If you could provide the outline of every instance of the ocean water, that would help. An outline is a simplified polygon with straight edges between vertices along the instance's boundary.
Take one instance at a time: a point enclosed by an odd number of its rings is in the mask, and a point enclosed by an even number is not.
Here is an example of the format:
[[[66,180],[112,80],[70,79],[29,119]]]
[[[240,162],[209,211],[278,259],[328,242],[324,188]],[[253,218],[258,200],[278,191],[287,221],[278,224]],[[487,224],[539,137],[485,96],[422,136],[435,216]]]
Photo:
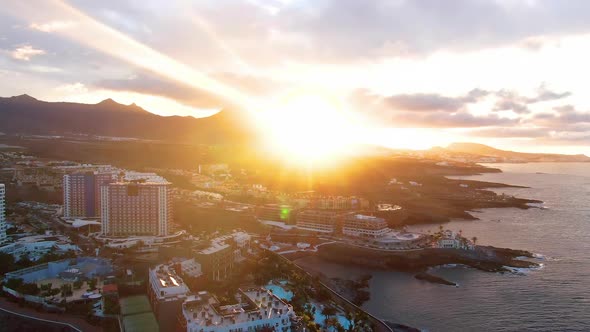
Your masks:
[[[590,164],[576,163],[536,163],[532,164],[496,164],[491,166],[502,168],[503,173],[468,177],[472,179],[521,185],[531,188],[501,188],[494,191],[522,197],[542,200],[547,209],[485,209],[474,214],[481,220],[473,221],[452,221],[444,226],[449,229],[460,230],[468,237],[477,236],[479,244],[528,250],[544,256],[538,262],[544,264],[543,268],[536,270],[526,270],[518,274],[488,273],[465,267],[446,267],[431,269],[433,273],[458,283],[459,287],[444,286],[417,280],[407,273],[374,271],[370,286],[372,297],[363,307],[370,312],[383,319],[406,324],[430,331],[590,331]],[[327,264],[325,273],[356,273],[352,269],[348,272]],[[414,230],[436,229],[439,225],[415,226]]]

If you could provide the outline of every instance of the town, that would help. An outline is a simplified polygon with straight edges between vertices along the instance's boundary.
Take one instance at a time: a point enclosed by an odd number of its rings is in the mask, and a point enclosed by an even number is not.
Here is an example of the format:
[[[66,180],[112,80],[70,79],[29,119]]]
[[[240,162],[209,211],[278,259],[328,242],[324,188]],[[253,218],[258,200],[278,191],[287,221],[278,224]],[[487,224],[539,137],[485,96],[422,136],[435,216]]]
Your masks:
[[[449,248],[473,251],[476,239],[469,240],[454,232],[441,229],[437,234],[420,234],[392,228],[379,212],[396,213],[404,208],[392,203],[374,204],[361,196],[321,196],[311,192],[291,194],[271,191],[260,185],[241,186],[233,182],[228,166],[223,164],[197,165],[193,172],[159,170],[140,172],[107,165],[83,164],[67,161],[45,160],[13,151],[0,152],[3,178],[8,183],[0,185],[1,247],[4,300],[45,313],[60,313],[60,319],[81,317],[93,328],[119,328],[125,331],[242,331],[246,330],[291,331],[305,330],[354,331],[386,331],[392,329],[358,307],[367,299],[367,293],[360,290],[351,298],[346,298],[312,275],[301,269],[288,258],[291,254],[316,252],[322,246],[338,243],[387,251],[419,250],[426,248]],[[188,178],[198,189],[185,189],[167,180],[157,172]],[[237,202],[225,198],[237,193],[246,193],[263,203]],[[190,206],[192,218],[188,222],[174,216]],[[15,188],[14,198],[7,203],[8,188]]]

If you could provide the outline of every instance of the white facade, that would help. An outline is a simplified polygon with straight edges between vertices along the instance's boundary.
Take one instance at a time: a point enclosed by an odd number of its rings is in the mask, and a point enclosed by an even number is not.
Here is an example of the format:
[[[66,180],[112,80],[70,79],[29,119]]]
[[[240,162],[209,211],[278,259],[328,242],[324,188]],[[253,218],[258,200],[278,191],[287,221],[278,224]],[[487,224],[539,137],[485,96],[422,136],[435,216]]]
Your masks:
[[[183,304],[183,315],[185,320],[187,332],[198,332],[202,331],[213,332],[254,332],[266,327],[272,330],[284,332],[291,331],[292,320],[296,317],[292,307],[264,288],[254,288],[245,290],[240,290],[236,295],[237,304],[220,306],[217,299],[205,292],[201,292],[197,295],[189,297]]]
[[[371,216],[357,214],[349,216],[345,219],[342,231],[344,235],[348,236],[357,237],[380,238],[386,236],[392,230],[388,228],[386,221],[382,218]]]
[[[471,242],[463,238],[450,230],[446,230],[442,235],[437,244],[439,248],[449,248],[456,249],[473,250],[474,246]]]
[[[174,300],[186,297],[190,290],[183,281],[170,266],[161,264],[152,269],[149,270],[149,280],[153,293],[158,300],[159,301]]]
[[[0,184],[0,243],[2,243],[6,241],[6,228],[7,230],[5,215],[5,186],[4,184]]]
[[[32,236],[21,238],[14,242],[6,244],[0,247],[0,252],[12,255],[16,260],[23,256],[27,257],[32,261],[36,261],[44,255],[50,252],[59,253],[64,253],[70,250],[77,251],[81,250],[75,245],[70,243],[68,238],[64,236],[57,236],[36,235]]]
[[[70,205],[71,197],[71,190],[69,178],[69,175],[64,175],[63,180],[63,200],[64,204],[63,209],[63,214],[64,218],[70,218],[72,217],[71,212],[71,203]]]

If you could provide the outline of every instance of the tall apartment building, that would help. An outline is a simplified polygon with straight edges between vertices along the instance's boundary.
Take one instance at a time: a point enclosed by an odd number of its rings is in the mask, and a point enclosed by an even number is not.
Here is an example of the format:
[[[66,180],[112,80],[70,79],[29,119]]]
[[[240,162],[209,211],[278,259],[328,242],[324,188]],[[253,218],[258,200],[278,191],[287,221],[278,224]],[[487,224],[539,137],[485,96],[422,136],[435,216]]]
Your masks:
[[[0,184],[0,243],[2,243],[6,241],[6,230],[7,228],[5,218],[5,186],[4,184]]]
[[[91,217],[100,217],[101,210],[100,207],[100,188],[104,185],[113,181],[113,173],[92,172],[67,174],[63,176],[63,186],[64,214],[64,218]]]
[[[338,230],[343,218],[348,213],[335,210],[305,210],[297,214],[297,220],[296,224],[298,229],[324,233],[333,233]]]
[[[168,236],[169,223],[172,218],[172,209],[168,182],[160,177],[150,177],[146,180],[119,181],[107,184],[101,187],[101,231],[103,235],[112,236]]]

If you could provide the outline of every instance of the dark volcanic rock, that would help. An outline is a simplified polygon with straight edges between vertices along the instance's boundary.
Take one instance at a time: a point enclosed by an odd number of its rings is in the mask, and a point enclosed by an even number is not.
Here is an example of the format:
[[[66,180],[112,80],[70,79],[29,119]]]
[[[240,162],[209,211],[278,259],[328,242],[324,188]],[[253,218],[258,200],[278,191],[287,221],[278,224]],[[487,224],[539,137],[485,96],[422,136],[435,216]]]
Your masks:
[[[433,283],[435,283],[445,285],[457,286],[457,284],[440,277],[430,274],[426,272],[420,272],[414,276],[416,279],[421,280],[427,281]]]
[[[538,267],[538,263],[515,259],[520,256],[533,257],[531,253],[526,251],[489,247],[478,247],[474,250],[445,249],[433,248],[411,251],[383,251],[351,246],[339,243],[325,245],[319,248],[319,256],[327,260],[339,263],[381,269],[416,272],[421,272],[430,267],[449,264],[461,264],[489,272],[508,272],[505,266],[511,267],[526,268]]]

